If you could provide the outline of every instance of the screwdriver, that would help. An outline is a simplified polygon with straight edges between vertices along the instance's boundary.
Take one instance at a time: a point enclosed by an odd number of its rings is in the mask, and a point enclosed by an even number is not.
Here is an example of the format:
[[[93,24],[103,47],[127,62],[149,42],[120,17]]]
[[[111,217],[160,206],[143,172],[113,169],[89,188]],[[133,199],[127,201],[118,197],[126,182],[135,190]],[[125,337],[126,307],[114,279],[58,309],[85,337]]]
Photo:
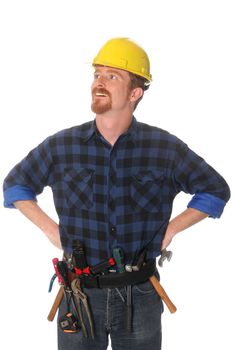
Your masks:
[[[113,257],[116,263],[118,272],[121,273],[125,272],[124,259],[124,254],[122,249],[120,248],[114,248],[113,251]]]
[[[127,285],[127,327],[127,331],[130,332],[132,331],[132,287],[131,285]],[[125,272],[124,259],[124,254],[122,249],[120,248],[114,248],[113,251],[113,256],[116,262],[117,268],[119,273],[121,273]]]

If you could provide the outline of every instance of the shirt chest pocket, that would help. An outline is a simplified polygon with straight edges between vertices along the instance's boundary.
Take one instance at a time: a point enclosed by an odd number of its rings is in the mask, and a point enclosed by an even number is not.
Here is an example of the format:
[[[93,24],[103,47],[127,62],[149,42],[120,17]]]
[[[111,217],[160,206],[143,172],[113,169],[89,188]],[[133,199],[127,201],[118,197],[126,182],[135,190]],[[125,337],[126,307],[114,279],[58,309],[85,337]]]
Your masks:
[[[93,180],[94,170],[90,169],[71,169],[65,169],[65,175],[63,179],[64,188],[64,192],[67,204],[70,207],[85,208],[89,209],[93,204]]]
[[[154,212],[158,211],[160,208],[161,201],[163,189],[164,176],[162,172],[157,172],[145,171],[137,174],[132,177],[131,190],[131,200],[134,211],[135,210]]]

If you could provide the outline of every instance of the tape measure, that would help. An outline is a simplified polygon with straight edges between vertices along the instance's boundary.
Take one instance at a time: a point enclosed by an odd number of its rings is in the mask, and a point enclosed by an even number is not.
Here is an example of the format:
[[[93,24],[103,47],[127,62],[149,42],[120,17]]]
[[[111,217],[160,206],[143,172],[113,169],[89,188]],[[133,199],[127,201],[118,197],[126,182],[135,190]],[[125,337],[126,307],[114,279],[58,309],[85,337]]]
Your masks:
[[[71,312],[69,312],[60,317],[59,321],[59,325],[62,331],[66,333],[75,333],[81,330],[81,326],[79,322]]]

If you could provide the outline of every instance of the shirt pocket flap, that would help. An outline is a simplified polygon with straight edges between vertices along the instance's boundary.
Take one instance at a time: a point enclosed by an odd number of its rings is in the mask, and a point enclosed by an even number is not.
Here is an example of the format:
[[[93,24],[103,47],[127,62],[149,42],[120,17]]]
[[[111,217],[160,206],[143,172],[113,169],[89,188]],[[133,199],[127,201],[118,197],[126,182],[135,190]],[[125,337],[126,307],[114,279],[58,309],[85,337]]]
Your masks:
[[[162,192],[164,178],[164,174],[159,171],[154,172],[150,171],[143,171],[133,176],[132,180],[131,189],[131,197],[132,203],[134,210],[154,212],[158,211],[160,208]]]
[[[94,172],[94,170],[90,169],[84,169],[76,168],[78,169],[72,168],[66,168],[65,171],[64,181],[68,181],[67,182],[75,180],[76,181],[82,181],[86,183],[89,181],[92,176]]]
[[[74,168],[70,169],[65,169],[65,174],[63,179],[65,187],[65,193],[66,199],[68,206],[82,208],[90,208],[93,204],[93,178],[94,170],[90,169],[84,169],[80,168],[76,169]]]
[[[161,182],[164,178],[164,176],[163,172],[159,171],[154,172],[150,171],[143,171],[133,176],[135,180],[139,182],[140,183],[156,182],[157,183]]]

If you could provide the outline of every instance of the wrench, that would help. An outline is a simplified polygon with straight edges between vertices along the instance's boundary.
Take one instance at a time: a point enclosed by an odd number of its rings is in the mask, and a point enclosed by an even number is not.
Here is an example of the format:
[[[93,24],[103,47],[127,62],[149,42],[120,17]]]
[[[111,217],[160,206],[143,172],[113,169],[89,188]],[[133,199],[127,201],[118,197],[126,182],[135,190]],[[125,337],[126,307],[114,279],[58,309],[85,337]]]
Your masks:
[[[167,259],[169,261],[171,260],[173,252],[172,254],[172,251],[168,251],[167,249],[163,249],[161,253],[161,255],[158,261],[159,266],[162,267],[163,267],[163,262]]]

